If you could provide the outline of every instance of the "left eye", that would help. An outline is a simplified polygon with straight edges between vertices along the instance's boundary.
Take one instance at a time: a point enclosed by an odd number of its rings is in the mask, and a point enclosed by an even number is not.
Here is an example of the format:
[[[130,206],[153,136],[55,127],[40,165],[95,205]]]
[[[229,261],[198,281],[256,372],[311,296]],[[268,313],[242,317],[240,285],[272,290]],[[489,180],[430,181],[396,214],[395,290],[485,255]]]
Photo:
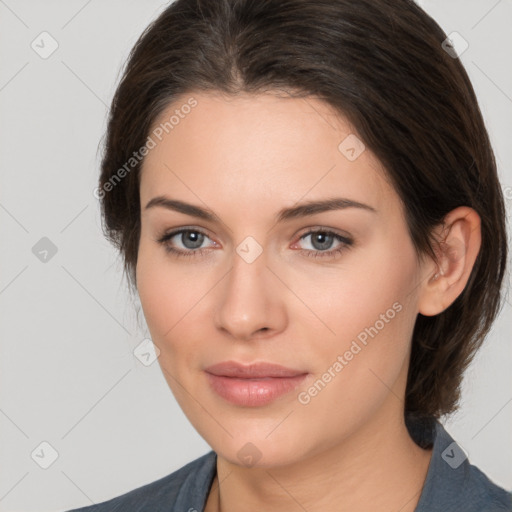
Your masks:
[[[341,242],[348,242],[340,236],[333,233],[328,232],[324,231],[317,231],[313,232],[310,232],[302,236],[301,240],[305,239],[309,237],[311,240],[310,244],[313,250],[324,251],[329,250],[332,246],[333,242],[337,239]]]
[[[301,236],[300,240],[311,238],[310,244],[313,249],[306,248],[301,250],[306,256],[314,258],[333,258],[338,256],[353,245],[353,240],[342,236],[327,230],[317,230],[315,231],[311,231]],[[339,243],[338,247],[331,249],[332,245],[336,239]]]

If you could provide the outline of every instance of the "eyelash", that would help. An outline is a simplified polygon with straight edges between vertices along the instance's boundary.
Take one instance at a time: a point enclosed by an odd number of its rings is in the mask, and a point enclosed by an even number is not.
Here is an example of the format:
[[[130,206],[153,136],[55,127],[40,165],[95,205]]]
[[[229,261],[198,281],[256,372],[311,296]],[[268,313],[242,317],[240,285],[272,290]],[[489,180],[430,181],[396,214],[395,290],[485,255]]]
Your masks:
[[[343,244],[336,249],[332,249],[328,251],[309,250],[304,249],[298,251],[304,253],[307,257],[316,258],[328,258],[332,259],[338,256],[343,252],[353,246],[353,240],[342,236],[334,232],[327,229],[319,229],[308,231],[299,238],[300,241],[310,235],[318,234],[331,235],[337,240]],[[206,249],[200,249],[184,251],[170,246],[167,242],[175,236],[184,233],[199,233],[209,238],[207,234],[198,229],[180,229],[168,233],[164,233],[161,237],[157,239],[157,242],[164,246],[164,251],[177,257],[195,257],[208,250]]]

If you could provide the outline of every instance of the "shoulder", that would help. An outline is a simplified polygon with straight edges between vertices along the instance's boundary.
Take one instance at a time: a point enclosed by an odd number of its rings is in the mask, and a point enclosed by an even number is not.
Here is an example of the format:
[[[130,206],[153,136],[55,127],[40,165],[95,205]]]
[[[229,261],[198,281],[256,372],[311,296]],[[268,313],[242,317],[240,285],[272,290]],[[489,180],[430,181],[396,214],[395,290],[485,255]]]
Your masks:
[[[494,512],[503,511],[512,512],[512,493],[499,486],[492,481],[477,467],[469,463],[464,466],[464,475],[461,487],[467,501],[467,510],[471,511],[486,512],[484,511]]]
[[[172,473],[159,479],[104,502],[67,511],[68,512],[160,512],[169,511],[180,495],[184,500],[189,493],[197,493],[198,488],[202,488],[206,494],[216,469],[216,454],[211,451],[189,463]]]
[[[442,510],[446,512],[456,512],[464,510],[464,512],[512,512],[512,493],[502,488],[492,481],[476,466],[471,464],[465,453],[439,421],[432,421],[421,425],[416,425],[410,432],[420,445],[433,445],[432,457],[424,486],[416,512],[430,512],[434,510]]]

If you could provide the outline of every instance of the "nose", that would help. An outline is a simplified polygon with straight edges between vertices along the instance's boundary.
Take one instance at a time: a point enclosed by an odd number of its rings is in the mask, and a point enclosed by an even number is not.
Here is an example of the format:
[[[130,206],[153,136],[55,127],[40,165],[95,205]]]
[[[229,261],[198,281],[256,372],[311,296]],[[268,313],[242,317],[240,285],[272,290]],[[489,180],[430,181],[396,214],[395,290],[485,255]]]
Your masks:
[[[234,339],[246,341],[256,338],[269,337],[285,329],[287,321],[286,308],[284,302],[284,294],[283,285],[269,268],[265,251],[256,260],[247,263],[236,251],[233,255],[233,263],[232,267],[220,284],[220,292],[216,299],[215,324],[217,328],[227,333]]]

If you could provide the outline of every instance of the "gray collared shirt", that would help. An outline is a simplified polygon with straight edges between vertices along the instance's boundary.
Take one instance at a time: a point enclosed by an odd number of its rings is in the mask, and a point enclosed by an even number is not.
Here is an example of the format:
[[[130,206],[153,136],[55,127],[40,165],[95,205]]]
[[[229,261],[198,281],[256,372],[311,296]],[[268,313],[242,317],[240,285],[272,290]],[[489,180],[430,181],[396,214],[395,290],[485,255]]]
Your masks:
[[[498,486],[476,467],[471,464],[464,453],[438,420],[413,420],[409,418],[406,423],[412,437],[421,447],[429,447],[433,445],[433,453],[420,499],[414,512],[512,512],[512,493]],[[204,508],[216,471],[216,452],[210,451],[167,476],[117,497],[99,504],[73,510],[68,512],[203,512]]]

